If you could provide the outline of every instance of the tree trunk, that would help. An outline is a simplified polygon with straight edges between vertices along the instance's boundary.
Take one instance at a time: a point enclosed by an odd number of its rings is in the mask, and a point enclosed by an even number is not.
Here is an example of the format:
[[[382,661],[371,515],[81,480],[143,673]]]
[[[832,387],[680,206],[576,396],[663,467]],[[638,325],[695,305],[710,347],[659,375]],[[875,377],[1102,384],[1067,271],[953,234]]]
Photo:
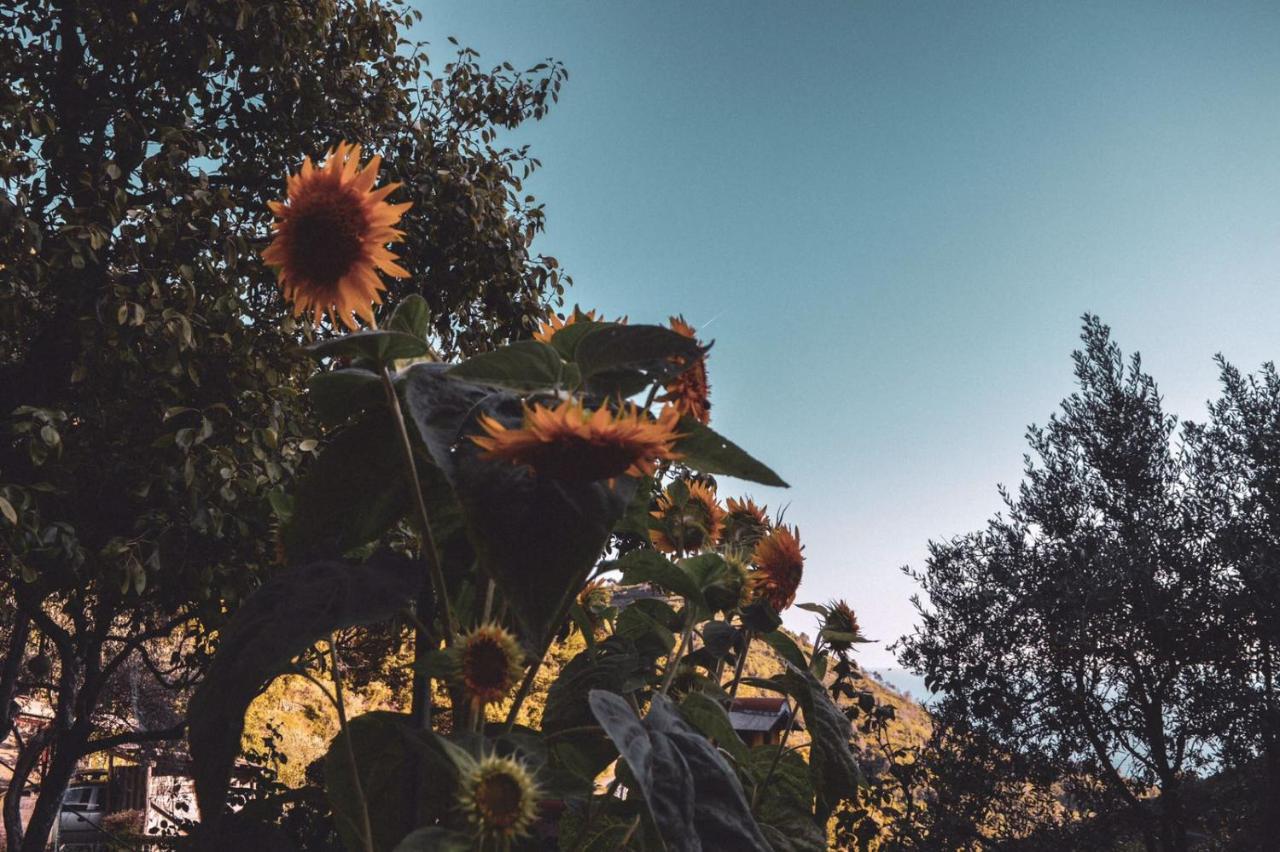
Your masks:
[[[6,852],[20,852],[24,831],[21,816],[21,801],[31,775],[48,742],[49,734],[47,730],[35,732],[19,752],[4,800],[3,811],[6,839]]]
[[[22,852],[45,852],[52,829],[59,815],[64,794],[75,772],[83,751],[83,738],[78,729],[65,733],[57,739],[48,770],[42,780],[41,789],[18,850]]]

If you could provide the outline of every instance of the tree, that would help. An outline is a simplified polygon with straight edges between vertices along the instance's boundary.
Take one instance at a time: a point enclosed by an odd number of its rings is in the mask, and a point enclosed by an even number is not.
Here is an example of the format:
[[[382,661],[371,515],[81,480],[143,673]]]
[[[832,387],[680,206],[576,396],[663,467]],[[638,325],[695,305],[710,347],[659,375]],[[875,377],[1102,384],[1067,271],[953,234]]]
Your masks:
[[[477,350],[523,333],[562,285],[556,261],[531,252],[544,212],[521,185],[538,161],[494,142],[499,131],[545,114],[566,75],[553,63],[520,74],[507,65],[484,71],[470,49],[433,74],[423,45],[408,44],[403,35],[416,16],[405,3],[338,0],[195,3],[177,0],[104,4],[74,0],[15,0],[0,9],[0,529],[0,585],[19,610],[0,658],[0,699],[15,692],[26,641],[47,642],[54,652],[46,690],[56,713],[53,727],[23,751],[15,791],[42,747],[53,756],[24,839],[13,794],[5,810],[9,849],[41,850],[77,761],[108,744],[179,734],[181,729],[100,731],[95,710],[139,649],[196,618],[211,628],[257,583],[275,560],[269,494],[290,484],[322,436],[303,388],[310,369],[296,345],[312,334],[287,316],[273,277],[258,258],[270,221],[265,202],[282,194],[282,176],[300,160],[346,138],[390,155],[401,198],[416,205],[405,221],[404,262],[415,272],[395,293],[419,292],[430,307],[433,345],[442,353]]]
[[[1105,325],[1088,314],[1083,321],[1083,348],[1074,355],[1077,389],[1045,427],[1030,427],[1024,480],[1016,494],[1003,492],[1007,511],[992,518],[983,530],[931,546],[925,571],[917,575],[929,604],[917,603],[923,623],[904,642],[904,661],[924,673],[931,688],[944,692],[943,711],[965,720],[970,730],[999,748],[1052,761],[1064,779],[1082,779],[1075,792],[1101,816],[1125,809],[1149,850],[1186,850],[1188,841],[1182,790],[1187,777],[1203,766],[1213,733],[1196,700],[1209,668],[1205,603],[1212,595],[1208,558],[1187,505],[1186,458],[1175,450],[1176,421],[1164,412],[1157,387],[1136,356],[1126,362]]]
[[[1208,611],[1215,626],[1215,679],[1203,698],[1221,735],[1227,764],[1239,768],[1260,757],[1267,788],[1260,809],[1269,819],[1268,837],[1280,832],[1280,683],[1280,575],[1275,568],[1280,557],[1280,378],[1273,364],[1266,364],[1256,375],[1245,376],[1219,356],[1222,396],[1210,405],[1208,423],[1187,425],[1193,463],[1192,472],[1202,526],[1212,551],[1217,592]]]

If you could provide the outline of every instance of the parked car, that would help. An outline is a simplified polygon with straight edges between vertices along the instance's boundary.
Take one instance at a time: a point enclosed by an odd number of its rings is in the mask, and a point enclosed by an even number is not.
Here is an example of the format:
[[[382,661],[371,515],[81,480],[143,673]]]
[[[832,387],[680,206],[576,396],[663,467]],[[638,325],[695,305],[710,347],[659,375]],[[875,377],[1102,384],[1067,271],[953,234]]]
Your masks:
[[[104,852],[108,836],[102,832],[102,822],[106,812],[107,782],[74,783],[67,789],[60,811],[54,848],[60,852]]]

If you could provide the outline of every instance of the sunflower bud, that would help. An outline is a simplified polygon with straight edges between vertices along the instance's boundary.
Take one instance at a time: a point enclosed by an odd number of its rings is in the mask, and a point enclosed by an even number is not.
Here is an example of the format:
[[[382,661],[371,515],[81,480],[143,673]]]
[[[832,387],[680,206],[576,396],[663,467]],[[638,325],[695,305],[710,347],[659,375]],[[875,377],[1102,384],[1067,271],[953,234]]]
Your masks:
[[[526,766],[513,758],[490,755],[481,758],[461,773],[458,801],[459,807],[484,841],[502,848],[509,846],[512,840],[525,836],[536,817],[540,791]]]
[[[478,708],[490,703],[500,702],[512,691],[520,679],[524,655],[515,637],[496,623],[488,623],[480,626],[460,637],[455,643],[452,650],[457,685],[461,687],[473,706]]]

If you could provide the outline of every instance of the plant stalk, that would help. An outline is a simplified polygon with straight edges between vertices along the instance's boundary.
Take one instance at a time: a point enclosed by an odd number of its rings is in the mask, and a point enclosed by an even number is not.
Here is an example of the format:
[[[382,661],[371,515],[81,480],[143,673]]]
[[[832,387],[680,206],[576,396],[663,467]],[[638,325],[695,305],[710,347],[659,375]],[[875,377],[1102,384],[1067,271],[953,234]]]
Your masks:
[[[359,810],[361,839],[365,852],[374,852],[372,831],[367,802],[363,789],[355,752],[349,730],[344,701],[335,636],[331,633],[329,637],[329,651],[334,683],[334,702],[339,721],[341,735],[344,741],[348,759],[351,765],[352,782],[359,804]]]

